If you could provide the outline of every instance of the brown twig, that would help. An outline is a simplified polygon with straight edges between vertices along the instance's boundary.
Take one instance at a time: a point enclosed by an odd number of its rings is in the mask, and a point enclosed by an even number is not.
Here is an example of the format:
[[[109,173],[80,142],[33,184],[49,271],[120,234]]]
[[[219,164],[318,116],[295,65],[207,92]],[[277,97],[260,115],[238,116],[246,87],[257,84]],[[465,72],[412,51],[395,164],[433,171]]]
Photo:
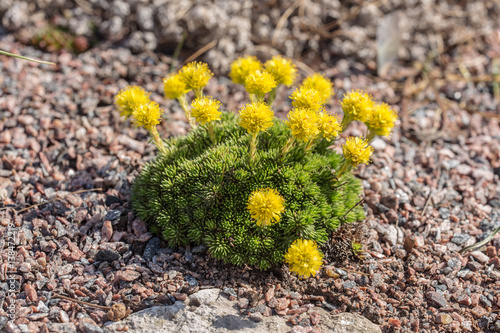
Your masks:
[[[178,65],[179,68],[194,60],[207,51],[212,48],[216,45],[218,41],[216,40],[214,40],[212,41],[201,48],[189,57],[179,66]]]
[[[347,215],[348,214],[355,208],[359,205],[364,202],[364,198],[363,198],[360,200],[352,207],[343,215],[341,219],[345,219],[345,218]]]
[[[45,201],[19,210],[14,210],[16,214],[18,214],[28,210],[54,201],[65,197],[68,195],[81,193],[95,191],[101,191],[104,189],[100,188],[95,188],[93,189],[80,190],[73,192],[71,192],[66,194],[60,198],[56,198]],[[5,208],[0,208],[0,211],[9,209],[11,207],[3,207]]]
[[[280,18],[277,24],[276,28],[273,33],[272,40],[272,45],[276,45],[276,40],[278,36],[279,31],[280,31],[287,20],[293,12],[294,11],[299,7],[303,0],[297,0],[291,5],[290,5]]]
[[[77,303],[97,308],[108,310],[112,309],[111,308],[110,306],[106,306],[98,305],[83,301],[66,296],[55,293],[52,293],[52,297],[55,298],[59,298]]]

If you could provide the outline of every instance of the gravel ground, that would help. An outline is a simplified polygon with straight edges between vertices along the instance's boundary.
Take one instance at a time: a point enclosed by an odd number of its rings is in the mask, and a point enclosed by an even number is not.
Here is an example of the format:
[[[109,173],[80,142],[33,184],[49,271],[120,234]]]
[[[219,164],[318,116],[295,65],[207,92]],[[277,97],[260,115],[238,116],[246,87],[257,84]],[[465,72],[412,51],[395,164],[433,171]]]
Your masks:
[[[440,79],[459,71],[453,65],[457,58],[440,58],[453,69],[448,72],[419,71],[409,67],[400,69],[390,81],[378,78],[363,64],[345,60],[334,63],[326,73],[334,82],[337,96],[350,89],[365,88],[376,98],[394,105],[400,112],[401,122],[390,139],[373,141],[375,152],[372,165],[358,168],[358,176],[364,180],[367,235],[364,260],[330,261],[314,280],[300,281],[290,275],[285,267],[266,272],[229,266],[210,259],[203,247],[170,249],[148,232],[145,224],[134,216],[129,204],[131,183],[143,164],[155,157],[154,147],[148,143],[146,131],[133,129],[120,119],[112,104],[114,95],[129,83],[143,86],[166,111],[168,118],[161,126],[162,135],[179,135],[189,130],[186,120],[179,107],[161,99],[161,80],[168,72],[168,62],[147,54],[133,55],[128,49],[112,48],[106,43],[76,57],[68,53],[42,55],[39,51],[17,44],[10,34],[0,39],[0,49],[57,62],[57,67],[43,66],[1,56],[0,99],[0,196],[3,207],[0,234],[0,280],[3,293],[0,327],[8,332],[99,332],[107,320],[107,309],[97,309],[58,298],[54,293],[105,306],[123,302],[133,311],[160,304],[170,304],[204,288],[221,288],[243,312],[258,321],[259,316],[286,316],[295,332],[313,330],[319,319],[309,309],[319,305],[334,313],[357,312],[380,326],[383,332],[500,332],[500,283],[499,236],[476,251],[459,254],[460,249],[483,239],[500,225],[500,141],[499,110],[491,83]],[[245,93],[222,76],[211,80],[207,90],[234,111],[245,102]],[[469,60],[465,68],[471,76],[478,76],[489,72],[494,55],[473,47],[459,56]],[[15,261],[9,254],[8,231],[16,232]],[[16,320],[7,322],[8,304],[15,304]],[[286,111],[291,105],[282,97],[277,110]],[[354,126],[349,132],[360,135],[363,128]],[[330,108],[339,113],[340,108],[337,100]],[[21,211],[25,207],[47,201],[51,202]],[[16,297],[3,296],[14,289]],[[15,274],[9,270],[9,264],[15,265]]]
[[[137,53],[148,49],[172,53],[176,46],[185,37],[185,57],[211,42],[217,42],[203,56],[203,60],[209,62],[213,68],[225,74],[231,61],[239,54],[255,54],[268,58],[275,53],[285,54],[289,57],[305,57],[312,61],[326,61],[346,57],[353,58],[364,63],[376,63],[376,46],[384,40],[383,36],[392,35],[400,46],[400,57],[409,61],[425,58],[430,50],[457,43],[464,38],[473,39],[486,37],[500,26],[500,2],[493,0],[476,1],[430,0],[283,0],[276,1],[228,0],[61,0],[1,0],[0,5],[0,21],[3,28],[15,34],[18,40],[50,48],[75,40],[71,48],[81,51],[94,44],[106,40],[128,48]],[[56,41],[40,43],[40,35],[45,32],[49,35],[54,34]],[[68,33],[58,38],[54,26]]]

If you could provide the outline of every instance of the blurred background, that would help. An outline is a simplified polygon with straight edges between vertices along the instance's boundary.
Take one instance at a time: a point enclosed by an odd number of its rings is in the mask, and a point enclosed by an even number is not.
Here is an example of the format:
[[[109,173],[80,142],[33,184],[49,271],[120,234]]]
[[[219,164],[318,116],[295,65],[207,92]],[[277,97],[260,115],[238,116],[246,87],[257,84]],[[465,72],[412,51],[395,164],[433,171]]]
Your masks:
[[[84,52],[102,43],[108,43],[123,46],[135,53],[146,51],[169,55],[182,43],[181,58],[185,58],[204,46],[208,48],[201,58],[217,71],[227,71],[230,62],[240,54],[254,54],[264,58],[280,53],[301,61],[316,70],[328,67],[342,59],[353,60],[382,75],[386,70],[385,65],[399,59],[399,64],[408,64],[445,53],[448,59],[458,56],[465,58],[476,57],[469,49],[474,48],[482,57],[477,63],[487,62],[489,66],[495,65],[500,53],[500,2],[493,0],[470,1],[466,0],[348,0],[344,1],[334,0],[214,0],[210,1],[196,0],[2,0],[0,4],[1,34],[12,33],[18,41],[52,53],[62,49],[76,53]]]

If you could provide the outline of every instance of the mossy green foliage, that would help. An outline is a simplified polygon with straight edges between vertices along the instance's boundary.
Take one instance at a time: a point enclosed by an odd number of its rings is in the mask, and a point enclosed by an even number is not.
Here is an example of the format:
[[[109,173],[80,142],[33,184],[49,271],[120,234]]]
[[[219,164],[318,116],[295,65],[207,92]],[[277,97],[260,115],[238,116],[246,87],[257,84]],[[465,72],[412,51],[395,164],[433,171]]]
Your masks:
[[[148,222],[154,232],[160,233],[171,247],[189,244],[207,246],[212,256],[237,265],[247,264],[263,270],[273,265],[282,263],[284,255],[291,243],[298,238],[311,239],[322,245],[338,225],[364,219],[364,209],[357,204],[362,190],[360,181],[349,172],[337,181],[332,170],[338,170],[343,157],[327,147],[334,143],[321,140],[305,154],[303,142],[294,146],[283,158],[279,155],[291,134],[282,120],[276,119],[273,127],[266,132],[259,133],[256,160],[251,166],[248,159],[251,136],[237,124],[235,114],[223,112],[221,121],[213,123],[217,141],[214,145],[206,128],[199,126],[185,136],[171,138],[165,142],[168,152],[145,166],[133,185],[132,206],[140,218]],[[285,209],[279,222],[264,228],[257,226],[246,207],[251,192],[269,187],[276,189],[285,201]]]

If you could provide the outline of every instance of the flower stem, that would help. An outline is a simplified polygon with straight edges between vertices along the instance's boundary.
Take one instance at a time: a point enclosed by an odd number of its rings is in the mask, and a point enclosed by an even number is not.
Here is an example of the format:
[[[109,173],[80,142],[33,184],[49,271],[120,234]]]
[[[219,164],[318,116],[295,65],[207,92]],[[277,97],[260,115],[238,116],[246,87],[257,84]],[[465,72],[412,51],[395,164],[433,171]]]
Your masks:
[[[194,92],[196,98],[200,98],[203,97],[203,88],[199,88],[192,91]]]
[[[304,152],[306,152],[310,150],[314,143],[314,140],[312,139],[310,140],[309,141],[306,147],[305,148]]]
[[[17,58],[25,60],[42,64],[54,65],[55,67],[56,63],[44,61],[27,57],[11,53],[6,51],[0,50],[0,54],[6,55],[8,56]]]
[[[213,144],[214,143],[215,145],[216,141],[216,138],[215,133],[213,127],[213,122],[209,122],[207,125],[207,129],[209,133],[210,138]]]
[[[186,95],[184,95],[180,97],[179,96],[178,100],[181,107],[183,109],[191,127],[194,128],[197,126],[195,121],[191,116],[191,111],[190,111],[186,97]]]
[[[353,120],[352,118],[347,115],[344,115],[343,119],[342,120],[342,132],[350,125]]]
[[[283,148],[279,156],[279,159],[282,159],[292,146],[295,140],[295,136],[292,135],[288,140],[284,147]]]
[[[368,140],[369,143],[374,139],[376,134],[375,133],[375,132],[370,130],[369,128],[366,136],[365,139]]]
[[[250,144],[249,165],[253,165],[255,159],[257,142],[257,134],[259,133],[251,133],[252,136]]]
[[[150,135],[151,135],[155,145],[160,152],[161,153],[164,155],[166,155],[167,151],[164,146],[159,134],[156,125],[149,130]]]
[[[336,176],[339,181],[340,179],[346,172],[350,171],[352,167],[351,163],[344,159],[344,161],[342,165],[338,171],[336,171]]]
[[[268,105],[272,108],[274,102],[276,97],[276,93],[277,87],[274,88],[269,92],[268,97]]]

